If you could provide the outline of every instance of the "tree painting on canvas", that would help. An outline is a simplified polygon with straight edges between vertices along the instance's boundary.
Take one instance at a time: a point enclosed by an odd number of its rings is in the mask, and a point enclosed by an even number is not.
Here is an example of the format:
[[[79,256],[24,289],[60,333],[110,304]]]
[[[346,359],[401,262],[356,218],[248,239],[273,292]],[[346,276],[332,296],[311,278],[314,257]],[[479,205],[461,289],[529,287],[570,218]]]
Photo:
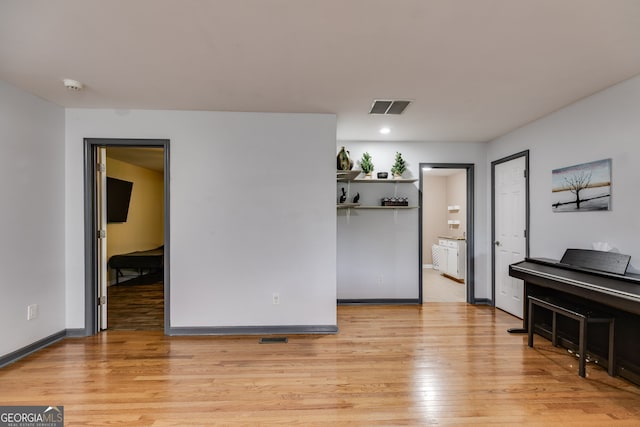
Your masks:
[[[605,159],[592,162],[552,170],[552,211],[559,212],[603,211],[611,209],[611,159]]]

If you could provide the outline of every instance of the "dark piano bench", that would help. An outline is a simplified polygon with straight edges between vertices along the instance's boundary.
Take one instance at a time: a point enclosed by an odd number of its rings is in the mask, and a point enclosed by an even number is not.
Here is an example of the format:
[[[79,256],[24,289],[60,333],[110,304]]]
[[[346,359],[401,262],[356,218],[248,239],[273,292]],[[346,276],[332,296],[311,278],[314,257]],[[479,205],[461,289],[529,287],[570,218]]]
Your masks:
[[[557,346],[557,338],[556,315],[560,314],[575,320],[579,321],[579,341],[578,345],[579,361],[579,375],[585,378],[585,370],[587,346],[587,325],[590,323],[608,323],[609,327],[608,358],[608,375],[615,376],[614,336],[615,322],[613,317],[602,314],[592,313],[577,307],[572,307],[562,302],[550,299],[543,299],[529,295],[528,300],[528,346],[533,348],[534,324],[534,306],[544,307],[552,312],[552,342],[553,346]]]

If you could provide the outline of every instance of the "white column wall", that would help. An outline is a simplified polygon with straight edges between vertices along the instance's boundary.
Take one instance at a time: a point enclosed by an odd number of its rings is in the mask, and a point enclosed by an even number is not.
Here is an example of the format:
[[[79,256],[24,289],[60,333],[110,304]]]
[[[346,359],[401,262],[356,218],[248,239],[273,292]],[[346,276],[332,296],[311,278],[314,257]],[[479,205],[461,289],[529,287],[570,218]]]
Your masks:
[[[0,81],[0,327],[0,356],[10,353],[65,329],[64,216],[64,110],[59,107]],[[38,316],[32,320],[27,320],[27,305],[38,304]]]
[[[336,228],[333,202],[335,173],[334,158],[336,120],[334,115],[239,113],[163,111],[129,111],[68,109],[66,115],[67,174],[67,262],[68,328],[84,327],[83,166],[83,138],[164,138],[170,140],[170,228],[171,327],[230,327],[235,326],[336,325]],[[273,305],[273,293],[279,293],[280,303]]]

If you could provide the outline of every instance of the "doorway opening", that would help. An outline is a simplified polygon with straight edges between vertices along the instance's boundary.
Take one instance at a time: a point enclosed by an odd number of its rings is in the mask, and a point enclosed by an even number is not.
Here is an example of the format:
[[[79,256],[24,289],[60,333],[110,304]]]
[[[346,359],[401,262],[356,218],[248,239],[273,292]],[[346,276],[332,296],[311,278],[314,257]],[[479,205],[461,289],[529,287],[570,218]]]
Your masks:
[[[420,163],[420,209],[419,222],[420,244],[420,302],[461,302],[474,303],[474,275],[473,178],[474,164],[442,163]]]
[[[147,330],[167,330],[169,324],[169,185],[169,140],[110,139],[91,138],[85,140],[85,334],[92,335],[104,329]]]

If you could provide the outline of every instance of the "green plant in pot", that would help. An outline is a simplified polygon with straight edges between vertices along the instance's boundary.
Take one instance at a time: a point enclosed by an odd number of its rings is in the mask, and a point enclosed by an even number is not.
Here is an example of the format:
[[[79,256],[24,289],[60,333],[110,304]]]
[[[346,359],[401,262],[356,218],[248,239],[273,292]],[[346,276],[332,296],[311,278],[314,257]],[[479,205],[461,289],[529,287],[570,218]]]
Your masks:
[[[405,160],[402,157],[401,153],[397,152],[396,151],[395,157],[395,161],[391,169],[391,171],[395,179],[399,179],[403,176],[402,175],[406,170],[407,169]]]
[[[373,166],[371,155],[367,152],[365,152],[362,157],[360,161],[359,161],[362,172],[364,173],[366,178],[370,179],[372,173],[374,169],[374,164]]]

